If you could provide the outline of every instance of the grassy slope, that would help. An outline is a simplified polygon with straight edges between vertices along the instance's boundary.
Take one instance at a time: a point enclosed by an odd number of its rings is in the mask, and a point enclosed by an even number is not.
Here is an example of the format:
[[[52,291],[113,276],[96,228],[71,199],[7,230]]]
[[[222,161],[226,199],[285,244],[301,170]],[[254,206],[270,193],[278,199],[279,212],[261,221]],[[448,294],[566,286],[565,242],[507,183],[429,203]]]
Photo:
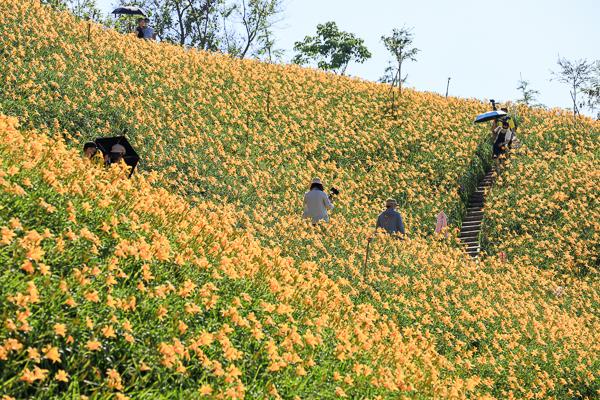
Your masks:
[[[66,137],[74,144],[99,134],[127,133],[146,156],[145,170],[169,170],[171,175],[156,174],[158,186],[170,185],[216,201],[227,196],[238,212],[197,198],[193,203],[215,212],[213,218],[230,220],[237,235],[245,237],[234,254],[250,249],[294,257],[285,264],[291,280],[268,265],[244,289],[254,300],[239,313],[247,320],[250,312],[265,312],[262,327],[270,317],[279,324],[265,335],[279,341],[286,317],[266,310],[259,301],[293,306],[295,322],[308,313],[323,324],[322,356],[314,358],[316,372],[298,379],[299,364],[308,366],[311,346],[307,343],[294,349],[304,361],[292,362],[277,373],[263,371],[274,364],[263,356],[268,339],[254,339],[243,325],[234,333],[242,357],[233,361],[218,347],[203,350],[213,361],[235,364],[243,373],[239,378],[249,394],[269,390],[274,382],[283,395],[332,397],[338,387],[347,393],[390,395],[389,389],[414,387],[422,397],[472,393],[524,397],[530,393],[566,398],[577,390],[589,394],[596,390],[598,321],[593,311],[598,299],[596,281],[591,279],[569,289],[569,297],[554,297],[552,291],[560,281],[552,274],[525,263],[502,267],[493,259],[476,265],[462,259],[457,251],[426,239],[435,213],[456,207],[461,177],[473,158],[484,128],[472,127],[471,116],[485,109],[482,103],[408,91],[398,120],[385,116],[386,87],[289,67],[280,67],[139,42],[94,29],[93,43],[85,43],[85,26],[73,24],[68,17],[36,10],[50,21],[38,32],[20,28],[26,14],[11,1],[4,1],[2,54],[9,62],[2,66],[3,112],[18,115],[27,127]],[[226,391],[228,379],[201,368],[196,359],[182,361],[189,375],[175,371],[180,365],[162,366],[161,343],[185,343],[178,349],[190,351],[191,339],[214,326],[216,333],[228,319],[196,320],[179,311],[182,303],[172,290],[164,298],[154,295],[138,310],[139,331],[149,334],[117,367],[129,393],[194,390],[205,383]],[[210,239],[193,246],[195,218],[174,229],[185,203],[158,190],[147,223],[170,242],[171,258],[150,260],[157,280],[145,285],[160,293],[169,280],[177,292],[187,277],[200,287],[213,281],[222,292],[221,315],[241,296],[239,288],[189,265],[175,276],[173,262],[191,246],[198,257],[212,248]],[[59,278],[78,283],[77,271],[67,268],[55,277],[35,315],[28,318],[46,339],[18,336],[23,348],[8,352],[9,394],[39,393],[52,379],[30,385],[21,380],[27,345],[40,351],[50,343],[63,351],[67,344],[49,341],[54,327],[46,323],[43,310],[59,308]],[[315,174],[342,184],[343,194],[325,232],[307,229],[298,222],[299,202],[305,183]],[[403,201],[403,211],[414,239],[402,246],[382,240],[374,242],[366,274],[362,269],[364,241],[382,201],[390,193]],[[112,361],[96,358],[88,364],[78,361],[89,356],[84,348],[72,356],[72,376],[94,375],[93,383],[68,389],[89,394],[100,383],[99,393],[110,391],[106,375]],[[83,302],[82,313],[63,317],[82,345],[92,338],[82,317],[92,317],[99,338],[113,309]],[[7,229],[12,218],[40,211],[37,196],[14,206],[17,197],[4,197]],[[120,257],[117,238],[102,237],[103,258],[97,259],[99,274],[108,274],[112,257]],[[86,192],[82,199],[57,190],[55,207],[71,200],[78,216],[97,191]],[[49,278],[22,272],[8,276],[7,292],[25,291],[30,280]],[[77,218],[77,232],[86,227],[100,237],[99,227],[114,213],[130,218],[113,207],[95,217],[95,226]],[[122,245],[131,270],[141,274],[137,239]],[[173,300],[169,331],[155,318],[146,318]],[[71,291],[79,300],[95,290],[104,295],[100,280],[90,279],[90,283]],[[67,242],[66,249],[81,258],[90,257],[91,243]],[[3,254],[19,269],[26,255],[12,251],[19,242],[10,243]],[[47,240],[52,261],[40,260],[54,268],[66,258]],[[133,372],[146,358],[153,374],[148,377]],[[43,224],[57,236],[65,226],[53,220]],[[150,52],[148,67],[135,61],[135,53]],[[348,356],[373,369],[368,379]],[[122,329],[118,341],[111,353],[127,348]],[[117,225],[115,233],[124,238],[132,234],[129,227]],[[142,296],[124,283],[121,296]],[[17,336],[8,325],[0,333],[8,341]],[[223,258],[206,256],[211,268],[218,268]],[[147,107],[130,106],[148,92]],[[60,367],[42,359],[43,367],[55,373]],[[16,321],[21,308],[14,307],[6,318]],[[114,192],[126,205],[139,200]],[[236,237],[220,238],[223,252]],[[74,172],[69,178],[81,188],[86,186]],[[50,393],[65,393],[66,386],[52,386]],[[41,180],[38,171],[26,171],[31,180]],[[306,335],[305,324],[288,322]],[[10,161],[22,170],[28,160]],[[189,327],[184,333],[179,330],[180,319]],[[292,352],[283,345],[280,356]],[[351,375],[346,382],[335,374]],[[25,176],[13,175],[20,185]],[[278,284],[268,281],[275,274]],[[403,338],[393,335],[400,328]]]

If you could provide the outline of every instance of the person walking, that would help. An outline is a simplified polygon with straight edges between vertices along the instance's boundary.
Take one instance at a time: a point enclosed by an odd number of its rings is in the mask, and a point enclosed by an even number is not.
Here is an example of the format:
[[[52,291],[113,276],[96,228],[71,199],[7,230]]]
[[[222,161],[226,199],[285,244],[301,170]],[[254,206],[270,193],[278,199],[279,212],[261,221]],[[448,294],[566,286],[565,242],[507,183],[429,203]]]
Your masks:
[[[145,30],[145,22],[144,18],[138,18],[137,23],[139,24],[138,25],[134,31],[134,32],[139,39],[143,39],[145,34],[144,32]]]
[[[512,149],[513,141],[517,141],[515,136],[517,131],[517,127],[518,127],[514,117],[512,117],[508,115],[504,116],[499,119],[500,123],[508,122],[508,128],[510,129],[511,133],[511,138],[508,143],[507,146],[508,149]],[[505,112],[508,114],[508,108],[505,106],[500,109]],[[501,124],[497,125],[501,127]]]
[[[156,40],[156,34],[154,30],[150,25],[150,20],[149,18],[145,18],[144,23],[144,39],[149,40]]]
[[[501,126],[504,122],[508,122],[508,126],[511,131],[511,132],[515,132],[516,128],[514,119],[510,116],[508,115],[508,109],[506,106],[502,107],[501,106],[501,111],[507,113],[507,115],[499,118],[499,122],[498,126]]]
[[[512,133],[509,127],[509,121],[504,121],[501,126],[499,126],[492,130],[493,134],[493,156],[492,158],[496,160],[495,164],[495,168],[496,172],[499,172],[499,167],[500,159],[506,152],[506,146],[509,144],[512,137]]]
[[[398,204],[396,200],[392,198],[386,199],[386,207],[387,209],[380,214],[377,219],[376,226],[376,231],[385,230],[387,234],[390,234],[398,239],[402,240],[405,235],[405,230],[400,212],[396,211]]]
[[[324,187],[321,180],[318,178],[314,178],[311,183],[309,191],[305,193],[303,201],[304,210],[302,216],[303,219],[312,219],[313,225],[317,225],[322,221],[328,222],[329,220],[328,210],[332,210],[334,206],[332,197],[327,195],[324,191]]]

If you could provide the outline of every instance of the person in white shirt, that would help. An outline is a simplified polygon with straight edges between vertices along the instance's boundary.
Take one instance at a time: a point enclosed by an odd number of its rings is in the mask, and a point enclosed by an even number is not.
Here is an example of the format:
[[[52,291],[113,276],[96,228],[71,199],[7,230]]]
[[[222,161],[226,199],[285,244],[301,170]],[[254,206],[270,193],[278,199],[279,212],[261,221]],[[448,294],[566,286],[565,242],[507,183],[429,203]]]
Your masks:
[[[332,210],[334,206],[332,197],[327,195],[324,191],[324,187],[321,180],[318,178],[314,178],[311,183],[309,191],[305,193],[303,202],[304,210],[302,216],[303,219],[312,219],[313,225],[317,225],[321,221],[329,222],[328,210]]]
[[[144,39],[149,40],[156,40],[156,34],[154,30],[154,29],[149,26],[150,22],[150,20],[149,18],[145,18],[144,31]]]

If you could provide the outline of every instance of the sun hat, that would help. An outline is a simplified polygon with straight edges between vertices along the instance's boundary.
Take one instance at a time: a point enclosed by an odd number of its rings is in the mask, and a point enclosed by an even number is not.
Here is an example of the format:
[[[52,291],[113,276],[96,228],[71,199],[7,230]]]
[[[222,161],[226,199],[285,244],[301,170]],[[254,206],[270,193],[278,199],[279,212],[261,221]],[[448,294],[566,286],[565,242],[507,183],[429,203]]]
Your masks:
[[[391,207],[398,206],[398,204],[396,200],[392,198],[388,198],[386,201],[386,207]]]
[[[313,178],[311,184],[318,184],[323,185],[322,180],[321,182],[320,178]]]
[[[124,156],[126,153],[125,147],[119,144],[114,144],[111,149],[111,153],[120,153]]]
[[[97,147],[96,143],[92,141],[89,141],[85,143],[83,149],[85,150],[89,148],[92,148],[97,149]]]

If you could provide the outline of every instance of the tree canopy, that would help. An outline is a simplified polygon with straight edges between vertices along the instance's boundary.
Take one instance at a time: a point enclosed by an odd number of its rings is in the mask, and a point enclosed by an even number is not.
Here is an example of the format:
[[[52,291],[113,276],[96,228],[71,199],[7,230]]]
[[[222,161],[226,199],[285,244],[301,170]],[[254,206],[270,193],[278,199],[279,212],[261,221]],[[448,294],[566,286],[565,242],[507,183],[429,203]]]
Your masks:
[[[402,83],[406,80],[406,77],[402,78],[401,71],[402,67],[402,63],[406,60],[416,61],[416,55],[420,50],[416,48],[410,48],[413,40],[412,28],[408,29],[404,27],[401,29],[394,28],[391,36],[388,37],[384,35],[381,38],[386,48],[392,55],[396,64],[395,66],[390,65],[386,70],[386,75],[380,81],[391,84],[393,87],[397,84],[400,89],[400,94],[402,93],[401,90]]]
[[[320,69],[333,71],[338,74],[343,74],[351,61],[362,63],[372,56],[368,49],[363,45],[364,41],[353,34],[339,30],[335,22],[328,22],[324,24],[317,25],[317,35],[312,37],[308,36],[303,41],[295,43],[294,50],[298,53],[291,61],[301,66],[315,60]]]

